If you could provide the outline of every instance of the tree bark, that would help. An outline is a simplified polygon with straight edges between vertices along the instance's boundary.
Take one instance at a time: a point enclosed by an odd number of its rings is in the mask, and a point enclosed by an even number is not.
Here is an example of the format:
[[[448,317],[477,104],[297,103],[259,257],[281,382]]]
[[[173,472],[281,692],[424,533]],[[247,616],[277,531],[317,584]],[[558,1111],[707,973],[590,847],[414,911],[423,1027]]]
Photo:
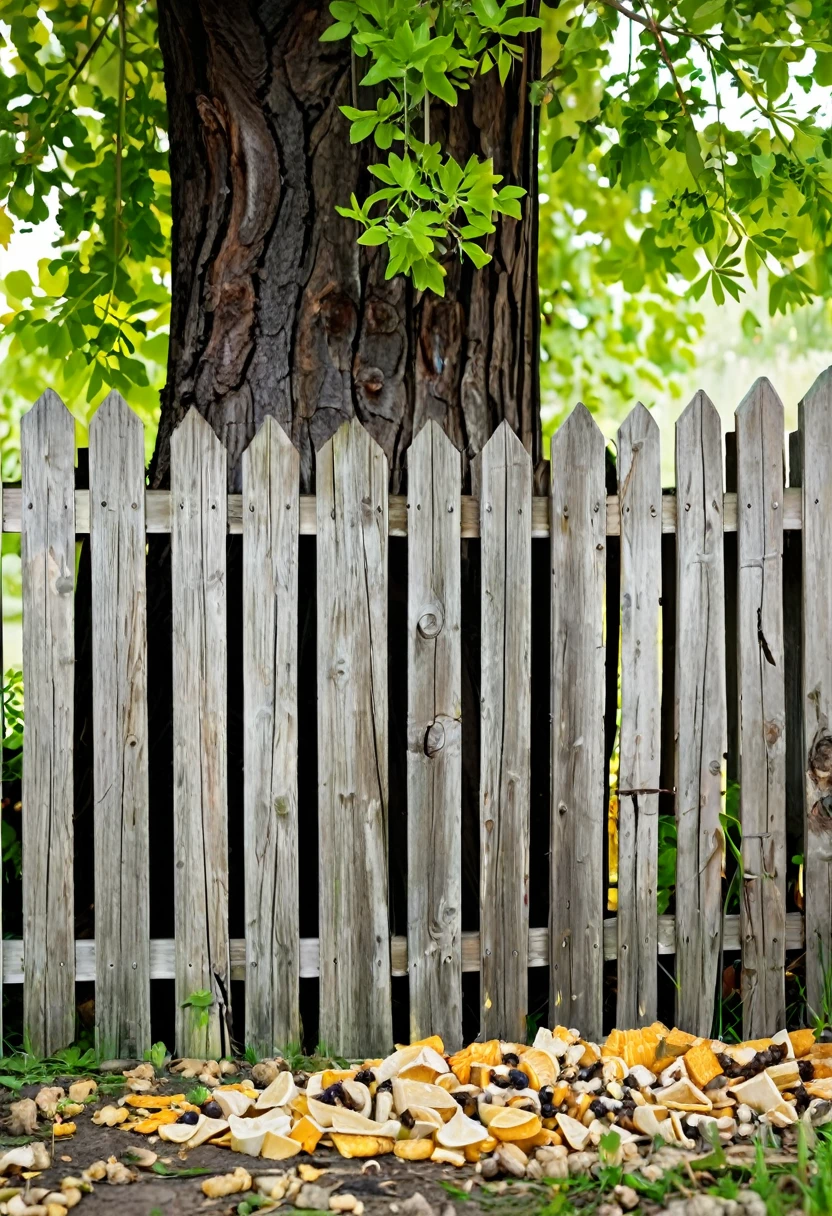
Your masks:
[[[503,218],[487,242],[494,260],[480,273],[449,256],[445,299],[416,291],[405,278],[384,279],[386,252],[357,246],[357,225],[338,216],[334,206],[371,189],[367,166],[372,148],[351,145],[341,103],[372,104],[370,90],[354,86],[349,44],[318,41],[331,20],[326,0],[159,0],[160,35],[168,99],[173,221],[171,345],[151,486],[168,484],[170,435],[191,405],[206,417],[229,450],[229,489],[240,490],[241,455],[267,413],[276,416],[300,450],[303,489],[313,487],[314,453],[343,421],[356,413],[389,457],[392,490],[399,489],[405,451],[424,420],[435,418],[469,459],[479,452],[497,424],[506,417],[537,463],[541,456],[537,366],[536,199],[536,134],[527,86],[537,72],[538,42],[533,39],[502,89],[495,70],[478,79],[453,110],[435,102],[430,110],[431,137],[463,163],[472,152],[493,157],[495,171],[528,189],[521,222]]]

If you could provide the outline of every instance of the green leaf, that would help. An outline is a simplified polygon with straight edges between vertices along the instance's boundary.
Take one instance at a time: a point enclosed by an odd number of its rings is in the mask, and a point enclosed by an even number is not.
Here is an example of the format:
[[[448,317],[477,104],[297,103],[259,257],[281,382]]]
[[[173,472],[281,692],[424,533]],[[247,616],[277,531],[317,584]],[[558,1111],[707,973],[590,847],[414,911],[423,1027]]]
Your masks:
[[[386,228],[380,225],[374,225],[361,234],[357,239],[358,245],[371,246],[378,246],[389,243],[389,234]]]
[[[702,158],[698,135],[692,122],[687,122],[685,130],[685,155],[688,168],[694,181],[698,183],[700,177],[704,171],[704,163]]]
[[[33,289],[32,279],[26,270],[15,270],[6,275],[3,281],[4,290],[7,294],[20,301],[31,297]]]
[[[351,25],[345,22],[339,21],[326,29],[320,37],[321,42],[339,41],[349,36],[352,29]]]
[[[413,262],[412,270],[414,282],[418,290],[431,290],[440,297],[444,297],[445,291],[444,281],[445,275],[444,270],[434,258],[424,258]]]
[[[461,250],[465,253],[478,269],[483,267],[491,261],[491,255],[478,245],[472,242],[462,241],[460,245]]]
[[[452,85],[443,71],[437,69],[429,62],[424,69],[424,75],[425,85],[432,94],[452,106],[457,106],[458,96],[456,90]]]
[[[773,170],[775,165],[775,154],[770,153],[751,154],[751,160],[752,168],[756,177],[762,179],[767,178]]]

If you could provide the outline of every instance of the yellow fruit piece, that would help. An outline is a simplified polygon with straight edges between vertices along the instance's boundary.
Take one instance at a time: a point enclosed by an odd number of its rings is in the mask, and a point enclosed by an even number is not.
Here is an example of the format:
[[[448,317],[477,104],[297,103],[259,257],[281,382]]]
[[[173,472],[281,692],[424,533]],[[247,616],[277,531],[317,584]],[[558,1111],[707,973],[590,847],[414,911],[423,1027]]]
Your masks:
[[[524,1152],[528,1155],[537,1147],[547,1146],[553,1143],[552,1133],[545,1128],[541,1128],[541,1130],[536,1134],[521,1140],[515,1140],[514,1143]]]
[[[807,1055],[811,1051],[815,1044],[815,1038],[814,1031],[810,1028],[805,1028],[800,1030],[789,1032],[789,1037],[795,1057],[799,1059]]]
[[[498,1065],[502,1062],[502,1057],[500,1040],[495,1039],[480,1043],[474,1042],[470,1046],[471,1057],[473,1061],[484,1063],[494,1067]]]
[[[144,1134],[152,1134],[156,1132],[160,1126],[177,1122],[180,1112],[168,1109],[159,1111],[145,1119],[134,1125],[131,1130]]]
[[[77,1131],[75,1122],[65,1122],[63,1123],[53,1125],[53,1136],[57,1138],[62,1137],[67,1137],[72,1135]]]
[[[435,1147],[433,1140],[424,1138],[409,1140],[400,1140],[395,1143],[393,1150],[394,1154],[397,1158],[411,1161],[418,1160],[426,1160],[430,1158]]]
[[[542,1122],[538,1116],[530,1112],[507,1107],[501,1109],[489,1122],[488,1127],[490,1135],[501,1141],[509,1141],[526,1140],[537,1135],[542,1130]]]
[[[304,1093],[300,1093],[289,1103],[289,1108],[293,1113],[299,1117],[308,1116],[308,1096]]]
[[[213,1092],[227,1092],[236,1091],[253,1100],[257,1098],[261,1092],[252,1087],[250,1083],[240,1082],[226,1084],[216,1087]]]
[[[494,1137],[489,1136],[486,1140],[483,1141],[477,1146],[482,1154],[487,1154],[493,1152],[497,1147],[499,1143]]]
[[[459,1060],[455,1063],[451,1063],[451,1070],[461,1085],[466,1085],[470,1083],[471,1069],[471,1065],[470,1060]]]
[[[458,1082],[454,1073],[445,1073],[435,1078],[433,1083],[449,1092],[453,1092],[457,1088]]]
[[[410,1068],[401,1070],[399,1075],[401,1080],[415,1081],[429,1084],[433,1084],[436,1079],[436,1072],[427,1066],[421,1065]]]
[[[323,1133],[319,1130],[308,1116],[303,1116],[295,1125],[289,1134],[290,1138],[298,1141],[305,1152],[313,1154]]]
[[[230,1147],[232,1138],[230,1130],[221,1136],[216,1138],[211,1141],[211,1147]]]
[[[298,1175],[303,1182],[315,1182],[327,1172],[326,1168],[320,1169],[306,1163],[300,1163],[296,1168]]]
[[[703,1090],[710,1081],[721,1074],[723,1070],[718,1061],[714,1052],[708,1044],[703,1043],[686,1051],[683,1058],[690,1078],[698,1088]]]
[[[390,1153],[394,1151],[395,1143],[392,1139],[369,1135],[362,1135],[338,1133],[331,1133],[331,1140],[341,1156],[348,1159],[352,1158],[373,1157]]]
[[[354,1079],[356,1075],[356,1070],[344,1070],[328,1069],[323,1072],[321,1083],[324,1090],[331,1085],[341,1081]]]
[[[430,1047],[440,1055],[444,1056],[445,1052],[443,1040],[439,1035],[433,1035],[419,1040],[412,1041],[410,1046],[417,1046]]]
[[[529,1048],[520,1059],[519,1068],[529,1075],[531,1087],[538,1089],[544,1085],[553,1084],[557,1076],[557,1069],[554,1061],[548,1053],[534,1048]],[[538,1084],[531,1084],[532,1074],[537,1078]]]
[[[463,1154],[467,1162],[474,1164],[480,1160],[481,1155],[480,1146],[478,1145],[468,1145],[462,1149]]]
[[[528,1087],[535,1090],[539,1090],[541,1086],[541,1082],[537,1073],[530,1062],[524,1058],[519,1061],[518,1070],[524,1072],[528,1078]]]
[[[739,1045],[745,1048],[750,1048],[757,1052],[763,1051],[772,1045],[772,1038],[761,1038],[759,1039],[746,1041]]]
[[[130,1094],[124,1100],[124,1105],[140,1108],[150,1111],[165,1109],[185,1102],[185,1094],[167,1095],[146,1095]],[[188,1109],[198,1109],[190,1107]]]

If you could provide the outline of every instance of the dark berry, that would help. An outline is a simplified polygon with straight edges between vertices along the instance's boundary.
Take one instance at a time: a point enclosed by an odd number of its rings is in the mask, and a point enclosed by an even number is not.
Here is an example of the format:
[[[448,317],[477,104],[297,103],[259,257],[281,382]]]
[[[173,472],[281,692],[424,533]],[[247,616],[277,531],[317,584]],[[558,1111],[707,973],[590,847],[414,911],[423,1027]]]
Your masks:
[[[364,1084],[368,1086],[375,1081],[375,1075],[371,1069],[365,1069],[359,1071],[356,1075],[355,1080],[360,1083]]]
[[[595,1100],[590,1105],[590,1109],[596,1116],[600,1118],[606,1115],[607,1109],[603,1102],[599,1100]]]
[[[392,1080],[388,1079],[378,1084],[376,1093],[383,1092],[392,1092]]]
[[[225,1118],[222,1109],[215,1100],[208,1100],[202,1107],[202,1113],[206,1115],[207,1118],[218,1119]]]
[[[511,1085],[511,1081],[509,1077],[504,1075],[496,1074],[492,1072],[490,1079],[491,1083],[496,1086],[503,1089],[509,1088]]]
[[[513,1053],[507,1053],[502,1055],[502,1063],[513,1067],[519,1065],[519,1057]]]
[[[400,1121],[403,1127],[409,1130],[413,1128],[415,1124],[415,1119],[409,1109],[405,1109],[400,1116]]]
[[[347,1097],[343,1088],[343,1084],[339,1080],[325,1089],[317,1096],[317,1100],[325,1104],[334,1106],[339,1102],[347,1106]]]
[[[640,1089],[639,1083],[636,1080],[632,1075],[627,1075],[622,1082],[622,1087],[636,1090]]]
[[[797,1062],[800,1079],[804,1082],[813,1080],[814,1075],[814,1065],[809,1059],[802,1059]]]
[[[556,1108],[550,1103],[545,1103],[541,1105],[541,1115],[543,1119],[551,1119],[555,1117],[556,1113]]]
[[[509,1084],[516,1089],[524,1089],[528,1087],[528,1077],[526,1073],[518,1069],[511,1068],[509,1072],[508,1077]]]
[[[545,1085],[540,1088],[538,1095],[542,1105],[543,1104],[551,1103],[553,1095],[553,1087],[550,1085]]]
[[[181,1124],[194,1125],[198,1123],[199,1119],[199,1113],[195,1111],[186,1111],[178,1118],[177,1122]]]
[[[460,1106],[464,1108],[471,1097],[471,1094],[467,1091],[458,1092],[454,1091],[450,1094]]]

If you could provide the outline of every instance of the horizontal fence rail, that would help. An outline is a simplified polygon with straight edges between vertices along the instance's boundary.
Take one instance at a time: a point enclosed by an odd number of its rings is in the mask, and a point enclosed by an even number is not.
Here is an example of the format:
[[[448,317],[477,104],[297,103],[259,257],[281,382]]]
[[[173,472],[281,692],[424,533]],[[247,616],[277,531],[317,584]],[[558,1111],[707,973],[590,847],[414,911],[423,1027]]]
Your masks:
[[[145,490],[147,534],[165,534],[171,532],[171,494],[165,490]],[[462,494],[460,498],[459,533],[462,539],[480,538],[480,503],[476,497]],[[5,486],[3,502],[3,531],[13,533],[21,532],[22,492],[19,487]],[[406,496],[390,495],[388,501],[388,528],[390,537],[408,536],[409,518]],[[802,529],[802,490],[786,487],[783,492],[783,529],[789,531]],[[549,496],[533,496],[531,538],[538,539],[550,536]],[[299,495],[298,534],[312,536],[317,534],[316,499],[314,495]],[[77,535],[87,535],[90,531],[89,490],[75,490],[75,530]],[[227,497],[227,530],[232,535],[243,535],[243,495],[230,493]],[[675,534],[677,518],[676,494],[664,492],[661,502],[662,533]],[[605,500],[606,536],[621,535],[619,499],[617,495],[607,495]],[[737,532],[737,493],[727,491],[723,496],[722,520],[724,532]]]
[[[591,414],[579,405],[553,437],[547,496],[534,496],[531,458],[505,422],[471,463],[471,494],[462,494],[462,459],[436,422],[419,431],[407,456],[407,496],[389,496],[387,457],[357,419],[343,425],[316,455],[316,495],[301,495],[298,454],[278,424],[268,418],[244,456],[242,494],[226,493],[226,449],[193,409],[172,436],[170,492],[145,489],[142,424],[113,393],[90,422],[90,489],[75,488],[74,420],[54,392],[45,394],[22,421],[22,487],[2,487],[2,530],[21,533],[24,618],[23,939],[2,942],[2,982],[23,985],[25,1030],[39,1053],[65,1046],[73,1035],[75,983],[94,981],[97,1049],[104,1055],[139,1055],[151,1043],[151,982],[173,979],[177,1050],[215,1056],[244,1041],[264,1054],[301,1037],[301,981],[315,979],[319,1036],[343,1054],[383,1053],[392,1044],[395,1011],[405,1001],[413,1038],[440,1032],[451,1048],[462,1042],[467,974],[480,974],[475,1014],[483,1035],[523,1039],[533,992],[548,992],[548,1023],[566,1022],[597,1038],[610,1023],[647,1024],[668,1007],[666,967],[678,1022],[693,1033],[711,1033],[726,952],[740,961],[745,1035],[756,1038],[783,1025],[787,956],[804,951],[807,994],[817,1003],[832,950],[832,573],[832,372],[823,374],[802,404],[785,487],[783,407],[768,381],[758,381],[736,411],[736,432],[724,437],[715,406],[699,392],[675,425],[676,491],[661,491],[661,438],[650,412],[638,405],[619,428],[615,463]],[[74,574],[77,536],[89,537],[93,821],[92,927],[79,934],[73,916],[80,833],[72,802],[81,780],[76,640],[84,632]],[[162,594],[169,688],[171,854],[154,847],[153,739],[161,737],[149,651],[158,654],[160,618],[148,615]],[[658,913],[660,823],[676,830],[672,913]],[[165,583],[151,591],[147,536],[169,534]],[[150,934],[159,865],[172,892],[170,927]],[[799,899],[786,882],[787,857],[802,848],[806,856]],[[476,919],[463,926],[463,889],[478,890]],[[233,1016],[231,983],[245,981],[245,1016]],[[725,913],[726,882],[735,872],[740,913]],[[740,787],[737,825],[726,817],[726,789]]]

